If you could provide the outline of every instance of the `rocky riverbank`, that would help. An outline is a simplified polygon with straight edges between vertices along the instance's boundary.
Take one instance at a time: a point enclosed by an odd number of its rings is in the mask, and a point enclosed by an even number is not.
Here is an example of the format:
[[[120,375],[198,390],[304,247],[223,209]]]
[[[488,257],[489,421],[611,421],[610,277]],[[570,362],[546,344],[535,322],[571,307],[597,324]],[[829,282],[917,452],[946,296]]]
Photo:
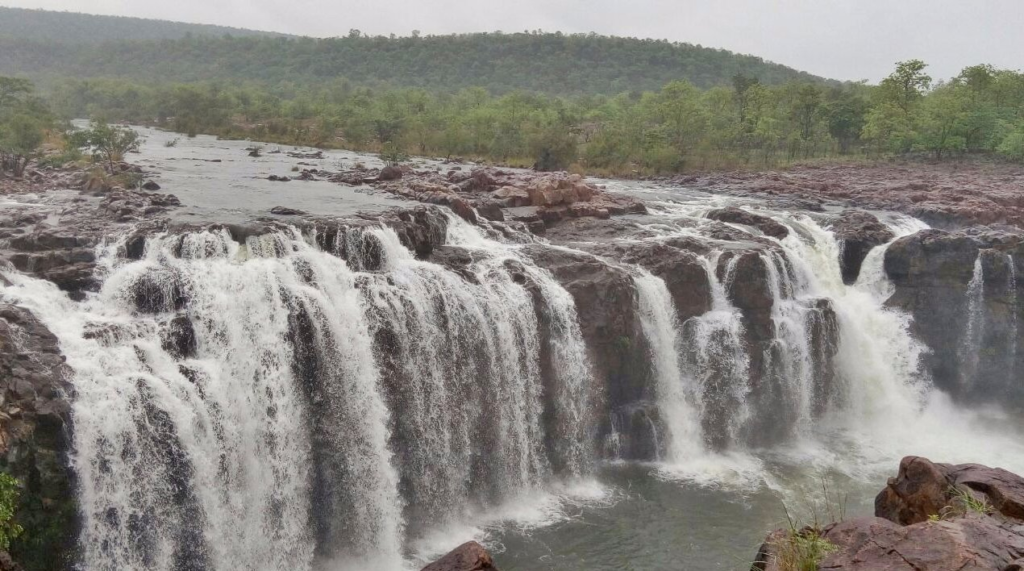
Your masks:
[[[935,227],[950,228],[972,225],[1008,224],[1024,226],[1024,166],[1007,163],[992,163],[977,159],[968,159],[962,162],[931,164],[920,162],[903,162],[868,164],[811,164],[780,171],[717,173],[673,177],[663,181],[715,193],[726,193],[740,196],[783,197],[815,203],[832,202],[858,207],[901,212],[914,216]]]
[[[921,457],[906,457],[901,461],[898,473],[875,498],[875,517],[864,517],[832,523],[821,529],[778,530],[770,534],[756,556],[752,571],[783,571],[787,569],[810,569],[810,550],[804,548],[810,541],[818,544],[816,568],[821,570],[864,571],[1019,571],[1024,568],[1024,478],[1001,469],[974,464],[955,465],[935,463]],[[794,560],[804,562],[800,567],[792,566]]]

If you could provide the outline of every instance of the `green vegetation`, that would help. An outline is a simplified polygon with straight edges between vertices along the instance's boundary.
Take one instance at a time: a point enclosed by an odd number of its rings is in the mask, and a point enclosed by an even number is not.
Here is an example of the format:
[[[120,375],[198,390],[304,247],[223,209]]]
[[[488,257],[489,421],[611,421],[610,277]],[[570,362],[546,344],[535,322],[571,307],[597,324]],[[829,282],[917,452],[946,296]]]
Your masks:
[[[138,83],[247,82],[287,98],[307,88],[344,83],[378,89],[418,88],[437,93],[480,87],[498,95],[518,90],[562,96],[602,95],[657,90],[671,81],[685,80],[701,88],[729,85],[736,74],[757,79],[762,84],[775,85],[791,81],[825,83],[824,79],[755,57],[704,47],[667,41],[580,34],[530,32],[398,37],[368,36],[354,29],[346,37],[321,39],[254,36],[244,37],[239,33],[213,34],[180,24],[68,14],[11,10],[0,15],[0,74],[25,76],[48,88],[57,78],[111,78]],[[155,28],[151,34],[144,31],[149,26],[167,27],[167,33]]]
[[[819,534],[818,530],[810,528],[799,530],[791,528],[782,538],[773,544],[775,557],[774,561],[776,568],[782,571],[817,571],[822,560],[828,555],[838,550],[837,546]]]
[[[115,163],[123,161],[127,153],[138,152],[141,141],[139,133],[128,127],[111,125],[105,121],[94,121],[90,129],[73,131],[68,134],[67,144],[69,148],[90,150],[94,156],[94,160],[106,162],[110,173],[115,173]]]
[[[4,7],[0,7],[0,37],[72,44],[93,44],[116,40],[152,40],[179,39],[192,36],[206,36],[221,37],[227,35],[238,37],[251,36],[270,36],[281,37],[285,35],[229,27],[182,23],[138,18],[96,15]]]
[[[33,158],[43,143],[46,129],[51,125],[52,121],[47,105],[34,94],[32,84],[24,79],[0,77],[0,173],[6,171],[17,177],[21,177],[29,160]]]
[[[468,157],[511,165],[625,176],[739,168],[772,168],[799,161],[852,155],[874,157],[915,154],[940,160],[969,153],[999,154],[1013,160],[1024,160],[1024,74],[985,66],[972,66],[950,81],[933,83],[921,61],[901,62],[891,76],[876,86],[853,84],[828,86],[810,82],[793,82],[771,86],[749,76],[735,75],[730,85],[703,90],[686,81],[673,81],[655,91],[604,96],[557,97],[517,91],[497,96],[477,87],[450,93],[401,88],[378,90],[341,81],[282,92],[244,84],[207,83],[149,86],[113,80],[63,81],[51,91],[53,106],[62,116],[107,116],[127,121],[160,125],[192,136],[202,131],[228,138],[250,138],[267,142],[345,148],[376,153]]]
[[[10,547],[11,541],[19,537],[23,531],[22,527],[14,521],[15,511],[20,495],[20,483],[7,473],[0,473],[0,551],[7,551]]]

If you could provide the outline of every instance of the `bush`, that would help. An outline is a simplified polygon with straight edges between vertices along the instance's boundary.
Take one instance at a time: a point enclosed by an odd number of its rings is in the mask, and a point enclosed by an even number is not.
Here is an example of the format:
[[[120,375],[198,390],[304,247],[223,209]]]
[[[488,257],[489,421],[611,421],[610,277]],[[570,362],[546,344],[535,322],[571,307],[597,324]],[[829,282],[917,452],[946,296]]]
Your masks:
[[[23,531],[22,527],[14,521],[15,509],[20,496],[20,483],[7,473],[0,473],[0,550],[7,551],[10,547],[11,541],[21,535]]]

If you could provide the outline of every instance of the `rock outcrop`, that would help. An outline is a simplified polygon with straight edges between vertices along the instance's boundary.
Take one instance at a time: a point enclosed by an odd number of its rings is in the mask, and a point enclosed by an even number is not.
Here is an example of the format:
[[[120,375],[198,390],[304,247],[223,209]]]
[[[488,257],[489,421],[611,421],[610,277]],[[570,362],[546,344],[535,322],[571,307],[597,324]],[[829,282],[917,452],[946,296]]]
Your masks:
[[[77,514],[71,472],[67,460],[70,443],[70,410],[68,373],[55,336],[27,310],[7,304],[0,304],[0,443],[0,470],[18,479],[22,487],[16,517],[27,532],[12,543],[11,552],[15,559],[29,569],[63,569],[68,567],[74,547]]]
[[[931,350],[923,358],[924,366],[938,387],[967,402],[998,402],[1024,407],[1024,386],[1016,380],[1024,350],[1019,325],[1024,317],[1024,297],[1017,294],[1024,281],[1016,279],[1024,269],[1024,232],[1014,229],[971,228],[959,231],[927,230],[899,239],[890,246],[885,255],[884,268],[895,289],[889,304],[906,312],[912,317],[911,332]]]
[[[481,545],[473,540],[459,546],[437,561],[426,566],[420,571],[498,571],[489,552]]]
[[[1024,479],[1007,471],[974,464],[957,465],[937,464],[921,457],[907,457],[901,461],[898,474],[875,499],[875,517],[862,517],[832,524],[820,530],[804,530],[798,533],[815,533],[831,544],[832,550],[821,559],[817,568],[823,570],[859,571],[878,570],[909,571],[1016,570],[1024,559]],[[777,570],[779,557],[792,532],[780,530],[771,533],[757,555],[753,568],[765,571]]]
[[[840,267],[843,280],[848,285],[856,282],[864,260],[873,248],[887,243],[895,237],[894,233],[873,215],[867,212],[856,210],[846,210],[840,215],[834,218],[829,225],[841,247],[840,258]]]

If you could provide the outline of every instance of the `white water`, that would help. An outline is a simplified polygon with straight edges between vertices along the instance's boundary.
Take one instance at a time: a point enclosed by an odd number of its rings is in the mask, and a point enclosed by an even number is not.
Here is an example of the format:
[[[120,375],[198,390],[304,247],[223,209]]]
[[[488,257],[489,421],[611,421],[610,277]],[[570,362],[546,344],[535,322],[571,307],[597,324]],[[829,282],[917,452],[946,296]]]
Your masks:
[[[549,274],[528,262],[515,244],[501,243],[452,216],[447,240],[470,257],[461,274],[414,258],[390,228],[345,235],[351,253],[361,239],[375,242],[383,267],[366,272],[312,246],[313,238],[287,231],[235,243],[225,231],[150,238],[143,261],[118,259],[116,242],[100,248],[104,290],[82,303],[71,302],[50,284],[5,271],[15,285],[3,289],[2,298],[31,308],[57,336],[75,374],[75,460],[82,491],[84,565],[90,569],[173,569],[190,565],[218,569],[402,569],[470,538],[484,538],[496,525],[529,529],[565,520],[579,506],[606,503],[616,496],[591,479],[596,419],[591,418],[596,389],[572,298]],[[836,471],[862,481],[890,473],[901,455],[912,453],[952,462],[975,461],[1024,470],[1024,446],[995,411],[963,411],[931,387],[918,368],[924,348],[910,337],[908,318],[883,306],[891,291],[882,267],[884,246],[869,253],[857,284],[845,286],[839,273],[837,240],[816,219],[777,211],[770,214],[790,228],[790,236],[758,254],[767,269],[775,339],[764,359],[781,406],[754,398],[744,322],[727,294],[736,279],[736,256],[718,274],[721,250],[702,257],[711,291],[711,311],[679,324],[665,281],[639,269],[634,273],[642,332],[649,346],[657,399],[658,476],[706,485],[784,489],[776,470],[780,463],[810,472]],[[826,348],[836,372],[830,391],[821,394],[823,355],[810,326],[823,317],[816,301],[827,300],[835,314],[836,344]],[[195,329],[196,355],[182,359],[165,348],[162,336],[172,318],[185,316]],[[664,236],[700,236],[702,207],[665,208],[665,212],[693,217],[692,225],[652,224]],[[757,444],[762,426],[782,427],[783,438],[764,449]],[[902,220],[893,227],[900,236],[920,228],[913,221]]]
[[[984,273],[981,250],[975,260],[972,277],[968,285],[967,296],[967,326],[960,346],[961,372],[961,383],[966,387],[971,386],[974,382],[978,369],[982,344],[985,334],[985,325]]]
[[[380,242],[385,266],[380,272],[353,272],[345,261],[313,247],[314,239],[292,231],[253,237],[239,245],[224,231],[150,237],[142,261],[117,259],[117,243],[101,247],[102,292],[76,304],[48,283],[12,273],[2,298],[33,310],[58,337],[76,378],[74,462],[81,486],[83,565],[87,569],[182,568],[311,569],[315,563],[329,569],[398,569],[413,565],[402,556],[416,534],[453,525],[488,507],[538,496],[554,477],[579,478],[591,470],[590,372],[572,298],[544,272],[517,258],[513,248],[489,241],[463,222],[452,220],[452,241],[465,241],[475,257],[469,282],[442,267],[415,260],[389,228],[369,229],[362,238]],[[550,323],[552,421],[543,424],[541,343],[532,296],[504,265],[513,262],[536,284]],[[162,334],[173,317],[186,317],[194,329],[196,355],[181,359],[163,343]],[[545,450],[545,428],[552,429],[552,450]]]

